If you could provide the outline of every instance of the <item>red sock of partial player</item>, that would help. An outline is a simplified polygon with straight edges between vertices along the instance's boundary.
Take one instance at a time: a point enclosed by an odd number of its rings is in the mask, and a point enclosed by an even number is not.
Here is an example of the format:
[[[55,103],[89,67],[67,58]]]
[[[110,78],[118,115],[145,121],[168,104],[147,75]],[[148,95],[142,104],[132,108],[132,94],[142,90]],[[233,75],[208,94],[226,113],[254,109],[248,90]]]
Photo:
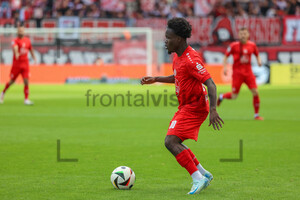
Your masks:
[[[200,164],[193,152],[189,149],[187,149],[189,153],[192,158],[192,160],[193,160],[195,165],[198,166],[196,165]]]
[[[229,92],[222,95],[224,96],[221,98],[226,99],[232,99],[232,94],[233,93]]]
[[[258,115],[259,111],[260,103],[260,101],[258,94],[257,96],[254,96],[253,99],[253,104],[255,112],[255,115]]]
[[[4,94],[9,87],[10,87],[9,83],[6,83],[5,87],[3,91]]]
[[[24,87],[24,92],[25,100],[27,100],[29,95],[29,87],[30,86],[26,85]]]
[[[185,150],[184,150],[177,155],[176,158],[177,162],[188,171],[191,176],[194,172],[198,171],[198,170],[190,154],[186,148]]]

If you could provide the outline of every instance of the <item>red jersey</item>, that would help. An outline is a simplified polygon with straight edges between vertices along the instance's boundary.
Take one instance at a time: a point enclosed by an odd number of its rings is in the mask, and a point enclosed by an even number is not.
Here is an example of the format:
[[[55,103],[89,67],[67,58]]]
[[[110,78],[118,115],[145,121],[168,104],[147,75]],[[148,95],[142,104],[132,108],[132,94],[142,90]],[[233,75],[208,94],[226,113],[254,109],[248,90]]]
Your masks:
[[[192,47],[188,46],[182,55],[179,58],[176,53],[173,60],[173,70],[175,79],[175,83],[176,93],[179,103],[178,109],[180,110],[197,113],[204,111],[209,111],[209,107],[207,93],[206,89],[203,83],[211,77],[210,75],[204,67],[203,63],[200,57],[196,51]]]
[[[253,54],[256,56],[258,56],[258,49],[255,43],[249,41],[248,40],[246,44],[242,44],[242,43],[238,41],[236,42],[232,42],[225,52],[225,55],[228,57],[231,53],[233,56],[233,73],[249,74],[250,72],[252,75],[251,62],[251,55]]]
[[[18,62],[27,62],[29,61],[28,56],[28,51],[32,49],[31,43],[29,38],[25,37],[21,38],[18,37],[12,41],[12,47],[17,46],[18,46],[19,56],[18,60],[17,61],[14,54],[13,59],[13,63]]]

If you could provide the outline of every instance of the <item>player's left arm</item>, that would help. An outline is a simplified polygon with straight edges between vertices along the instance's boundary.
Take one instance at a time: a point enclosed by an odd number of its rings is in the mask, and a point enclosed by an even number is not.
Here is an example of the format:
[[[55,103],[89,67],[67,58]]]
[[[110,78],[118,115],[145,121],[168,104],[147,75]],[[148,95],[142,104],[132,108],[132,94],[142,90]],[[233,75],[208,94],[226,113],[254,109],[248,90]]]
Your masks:
[[[259,55],[259,54],[256,56],[259,67],[263,66],[262,65],[261,59]]]
[[[31,43],[30,44],[29,48],[30,52],[30,53],[34,61],[34,64],[37,64],[37,62],[34,51],[33,50]]]
[[[261,68],[262,65],[261,58],[260,58],[258,49],[256,45],[254,43],[254,55],[256,56],[258,64]]]
[[[187,65],[189,73],[201,83],[203,83],[207,86],[208,94],[210,101],[210,122],[208,126],[213,125],[214,130],[222,128],[222,123],[224,124],[223,120],[220,118],[216,110],[217,98],[217,94],[216,85],[203,65],[203,63],[200,58],[195,57],[192,62],[187,61],[189,65]]]
[[[210,102],[210,118],[209,116],[210,121],[209,126],[212,125],[213,125],[213,127],[216,131],[216,127],[219,131],[221,127],[222,129],[222,123],[224,124],[223,120],[221,118],[217,112],[216,110],[217,98],[217,91],[216,86],[212,78],[209,78],[203,83],[207,86],[208,94]]]

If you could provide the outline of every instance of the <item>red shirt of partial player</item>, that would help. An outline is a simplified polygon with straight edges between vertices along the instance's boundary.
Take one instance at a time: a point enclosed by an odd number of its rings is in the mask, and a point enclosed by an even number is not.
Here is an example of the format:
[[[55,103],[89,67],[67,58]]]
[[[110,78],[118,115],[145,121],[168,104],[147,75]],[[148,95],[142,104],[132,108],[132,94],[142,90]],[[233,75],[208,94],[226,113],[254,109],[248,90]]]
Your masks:
[[[33,49],[29,38],[25,37],[21,38],[18,37],[12,41],[12,46],[18,46],[19,57],[18,60],[16,58],[14,54],[13,59],[13,65],[14,63],[25,62],[29,62],[28,55],[29,50]]]
[[[233,57],[233,73],[238,73],[246,75],[251,74],[253,74],[251,66],[251,55],[253,54],[256,56],[258,56],[258,49],[255,43],[248,41],[244,44],[240,43],[242,42],[237,41],[230,44],[230,45],[224,54],[228,57],[231,53]]]
[[[207,80],[212,77],[210,75],[204,67],[204,65],[200,57],[196,51],[192,47],[188,46],[182,55],[179,57],[174,53],[173,66],[173,70],[175,79],[175,83],[176,93],[179,103],[178,110],[186,111],[194,113],[198,113],[202,111],[209,111],[209,107],[207,93],[206,89],[203,84]]]

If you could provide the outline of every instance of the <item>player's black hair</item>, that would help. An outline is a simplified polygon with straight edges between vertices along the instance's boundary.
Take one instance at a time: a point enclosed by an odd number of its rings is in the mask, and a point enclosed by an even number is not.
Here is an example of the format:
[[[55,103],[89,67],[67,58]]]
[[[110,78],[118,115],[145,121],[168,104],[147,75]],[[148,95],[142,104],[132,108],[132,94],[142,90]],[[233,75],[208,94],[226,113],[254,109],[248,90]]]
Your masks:
[[[169,28],[173,30],[176,35],[181,37],[185,39],[191,37],[192,27],[186,19],[182,18],[174,18],[169,20],[167,25],[168,27]]]

